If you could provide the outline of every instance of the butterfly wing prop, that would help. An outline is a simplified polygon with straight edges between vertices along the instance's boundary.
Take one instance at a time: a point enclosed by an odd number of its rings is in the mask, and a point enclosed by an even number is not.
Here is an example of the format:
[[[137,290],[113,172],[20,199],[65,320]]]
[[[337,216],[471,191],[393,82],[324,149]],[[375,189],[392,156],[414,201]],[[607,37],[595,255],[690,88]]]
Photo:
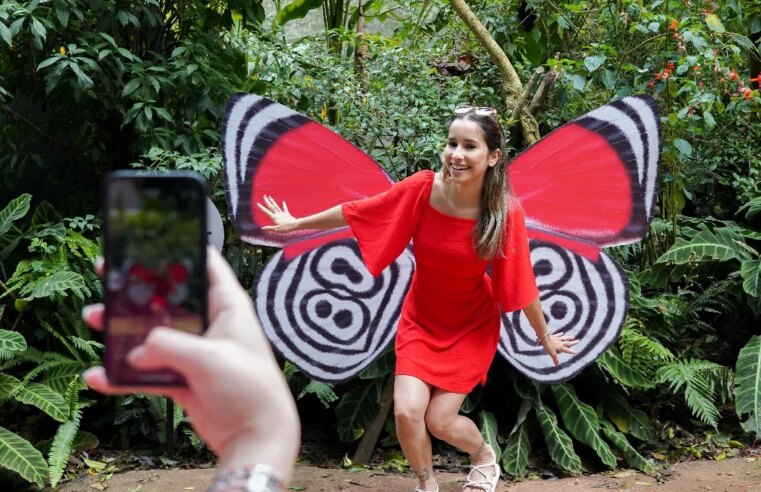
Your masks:
[[[658,179],[658,164],[661,147],[659,117],[655,101],[647,96],[631,96],[613,102],[584,115],[554,131],[520,154],[509,166],[509,180],[525,211],[533,266],[546,319],[551,333],[563,332],[580,340],[575,347],[577,355],[559,354],[560,366],[554,366],[539,344],[529,322],[521,312],[503,313],[499,352],[520,371],[536,381],[550,383],[567,380],[593,361],[613,344],[620,333],[628,307],[628,284],[625,274],[600,248],[607,246],[630,243],[642,239],[652,218]]]
[[[347,228],[321,232],[307,231],[291,234],[275,234],[261,229],[272,222],[256,205],[265,194],[286,202],[294,216],[309,215],[344,202],[378,194],[390,188],[394,182],[372,159],[337,134],[286,107],[256,95],[237,94],[228,102],[222,136],[228,208],[238,235],[248,243],[283,247],[267,262],[254,281],[254,305],[266,333],[276,350],[312,378],[327,382],[339,382],[353,377],[373,361],[393,340],[403,299],[414,272],[414,260],[410,251],[406,251],[377,278],[371,276],[364,265],[357,245]]]

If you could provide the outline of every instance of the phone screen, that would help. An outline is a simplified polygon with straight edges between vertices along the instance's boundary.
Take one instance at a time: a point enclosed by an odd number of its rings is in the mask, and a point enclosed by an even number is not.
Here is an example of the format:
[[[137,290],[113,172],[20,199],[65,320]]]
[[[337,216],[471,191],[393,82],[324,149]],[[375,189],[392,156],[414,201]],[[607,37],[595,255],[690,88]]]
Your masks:
[[[106,181],[104,242],[105,258],[105,365],[109,379],[116,384],[152,384],[183,385],[184,381],[180,375],[170,370],[137,371],[128,364],[126,356],[132,348],[141,344],[152,329],[158,326],[165,326],[196,334],[202,334],[206,326],[206,194],[203,182],[191,176],[144,176],[121,172],[109,176]]]

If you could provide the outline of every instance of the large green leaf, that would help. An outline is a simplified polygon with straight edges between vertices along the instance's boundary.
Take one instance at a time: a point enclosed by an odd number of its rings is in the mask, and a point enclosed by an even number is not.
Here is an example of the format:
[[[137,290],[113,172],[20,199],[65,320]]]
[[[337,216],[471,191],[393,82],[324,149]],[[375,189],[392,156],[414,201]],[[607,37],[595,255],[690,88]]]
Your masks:
[[[54,438],[49,455],[49,478],[51,487],[55,488],[62,477],[65,468],[69,460],[80,423],[81,416],[81,412],[76,412],[73,419],[67,421],[61,424]]]
[[[15,398],[24,403],[32,405],[38,408],[59,422],[64,422],[69,418],[70,409],[63,396],[43,384],[37,383],[31,383],[21,391]]]
[[[576,439],[588,445],[594,449],[604,464],[613,469],[616,467],[616,458],[607,444],[600,436],[600,424],[596,413],[593,407],[580,401],[572,386],[565,384],[555,384],[551,387],[559,408],[561,416],[566,427]]]
[[[673,246],[656,261],[656,263],[665,263],[670,262],[678,265],[710,260],[726,261],[734,259],[742,261],[750,259],[753,253],[744,242],[742,236],[730,228],[720,228],[713,231],[705,229],[700,231],[689,241],[679,237]]]
[[[362,379],[373,379],[385,376],[389,374],[394,370],[395,364],[395,353],[392,346],[382,354],[366,368],[360,373],[359,377]]]
[[[741,273],[743,280],[743,289],[751,297],[761,297],[761,259],[745,260],[741,264]]]
[[[307,394],[313,394],[318,398],[325,408],[329,408],[331,402],[338,400],[338,397],[334,391],[331,384],[311,380],[299,394],[296,399],[300,399]]]
[[[628,465],[649,474],[654,472],[654,467],[633,447],[624,434],[617,431],[611,423],[603,420],[601,423],[603,432],[608,439],[623,455]]]
[[[89,366],[82,362],[73,361],[71,362],[62,362],[46,372],[44,378],[39,381],[49,387],[58,393],[65,394],[72,380],[79,377]]]
[[[742,206],[737,212],[741,212],[746,209],[745,218],[750,221],[755,215],[761,212],[761,196],[760,196],[753,199],[749,202]]]
[[[322,7],[324,0],[295,0],[277,12],[273,23],[276,25],[281,25],[293,20],[305,17],[309,11]]]
[[[27,346],[25,339],[20,333],[8,330],[0,329],[0,352],[18,352],[26,350]]]
[[[32,196],[29,194],[23,194],[12,201],[0,211],[0,235],[5,234],[10,229],[13,222],[23,217],[29,210]]]
[[[52,274],[43,280],[37,282],[33,285],[25,287],[20,290],[20,294],[28,299],[45,298],[50,296],[55,293],[61,293],[71,290],[76,296],[83,298],[82,291],[87,288],[84,279],[80,274],[70,271],[57,271]]]
[[[0,373],[0,402],[4,401],[7,398],[15,393],[19,389],[24,385],[21,381],[10,375]]]
[[[338,429],[339,437],[344,441],[351,442],[361,437],[365,430],[365,426],[371,422],[375,417],[378,410],[381,388],[383,381],[382,377],[377,379],[370,381],[344,394],[336,409],[336,414],[338,422]]]
[[[736,365],[735,382],[735,405],[737,414],[741,419],[744,414],[748,414],[748,420],[742,423],[744,429],[748,432],[754,432],[757,436],[761,436],[761,336],[754,335],[744,347],[740,350]]]
[[[486,443],[490,445],[494,451],[496,456],[496,461],[499,462],[501,455],[501,449],[498,442],[498,425],[495,417],[491,412],[481,411],[479,414],[479,418],[481,433]]]
[[[502,457],[502,465],[505,472],[511,475],[519,477],[523,476],[528,462],[528,457],[531,450],[531,446],[530,437],[528,431],[528,423],[524,420],[509,437],[504,451]]]
[[[43,455],[26,440],[4,428],[0,426],[0,466],[14,471],[30,482],[34,483],[41,488],[44,486],[47,473],[47,465]]]
[[[553,412],[545,406],[535,407],[535,410],[545,442],[547,445],[550,455],[554,462],[564,470],[574,474],[581,473],[581,460],[574,450],[571,438],[559,427],[557,418]]]
[[[646,413],[630,406],[625,397],[616,391],[611,391],[610,388],[600,388],[598,396],[603,406],[605,413],[618,428],[622,432],[630,434],[643,441],[650,442],[655,442],[655,431],[651,421]]]
[[[646,389],[654,387],[653,381],[630,366],[613,351],[615,350],[611,349],[602,354],[597,360],[598,365],[604,369],[623,385],[632,388],[637,388]]]

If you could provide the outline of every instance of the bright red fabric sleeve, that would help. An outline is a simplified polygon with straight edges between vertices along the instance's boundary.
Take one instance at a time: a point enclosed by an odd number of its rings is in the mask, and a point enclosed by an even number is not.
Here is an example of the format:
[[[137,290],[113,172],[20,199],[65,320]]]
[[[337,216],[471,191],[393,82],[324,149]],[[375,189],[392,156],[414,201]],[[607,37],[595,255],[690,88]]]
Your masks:
[[[538,298],[539,294],[532,266],[523,208],[517,200],[511,200],[504,245],[504,256],[495,257],[493,260],[491,277],[493,294],[495,299],[501,306],[504,312],[516,311],[525,307]]]
[[[370,197],[341,204],[343,214],[353,234],[358,242],[363,259],[370,273],[376,277],[403,252],[412,239],[423,205],[428,198],[433,180],[433,171],[421,171],[402,180],[383,193]]]

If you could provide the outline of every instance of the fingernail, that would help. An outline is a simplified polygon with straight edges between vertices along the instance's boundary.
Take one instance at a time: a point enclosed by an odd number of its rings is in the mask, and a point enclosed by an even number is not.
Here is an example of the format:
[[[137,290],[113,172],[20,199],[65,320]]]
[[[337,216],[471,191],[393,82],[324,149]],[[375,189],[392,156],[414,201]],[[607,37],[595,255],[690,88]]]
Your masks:
[[[146,353],[146,348],[141,345],[132,349],[127,355],[127,359],[131,364],[135,364],[140,362],[144,358]]]
[[[91,314],[93,307],[92,305],[87,305],[83,307],[82,310],[81,314],[83,319],[85,319]]]
[[[86,384],[88,379],[96,369],[94,368],[89,368],[82,372],[81,377]]]

